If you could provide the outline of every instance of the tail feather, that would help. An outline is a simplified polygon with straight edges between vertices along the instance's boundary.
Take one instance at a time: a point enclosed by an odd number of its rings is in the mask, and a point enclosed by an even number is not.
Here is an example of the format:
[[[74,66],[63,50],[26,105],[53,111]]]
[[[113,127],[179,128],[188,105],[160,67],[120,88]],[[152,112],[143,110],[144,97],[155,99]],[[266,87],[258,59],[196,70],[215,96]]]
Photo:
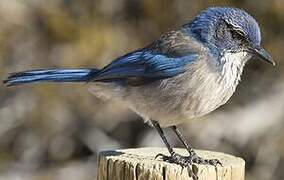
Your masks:
[[[88,82],[92,75],[96,74],[95,72],[99,70],[93,69],[89,69],[82,68],[78,69],[41,69],[25,71],[13,73],[8,76],[9,77],[2,82],[8,86],[20,85],[21,84],[39,82]]]

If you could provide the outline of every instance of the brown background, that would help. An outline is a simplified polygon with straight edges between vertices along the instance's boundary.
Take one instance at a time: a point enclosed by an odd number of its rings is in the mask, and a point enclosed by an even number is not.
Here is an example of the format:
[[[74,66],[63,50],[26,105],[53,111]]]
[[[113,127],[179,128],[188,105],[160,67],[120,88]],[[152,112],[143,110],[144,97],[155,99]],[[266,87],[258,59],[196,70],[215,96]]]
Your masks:
[[[221,151],[243,157],[247,163],[247,180],[267,179],[284,179],[284,63],[284,0],[265,0],[261,1],[249,0],[227,1],[217,0],[206,1],[180,0],[92,0],[71,1],[64,0],[0,0],[0,76],[3,80],[9,72],[35,68],[52,67],[102,67],[117,57],[149,43],[164,32],[171,30],[189,21],[197,14],[206,7],[219,5],[240,7],[246,10],[256,18],[260,25],[263,37],[263,46],[270,51],[278,66],[274,67],[253,59],[248,64],[236,93],[227,104],[213,113],[201,119],[184,124],[180,126],[187,137],[196,148]],[[0,84],[0,179],[91,179],[95,176],[96,158],[99,151],[106,149],[148,146],[163,146],[156,132],[141,121],[139,117],[116,102],[104,102],[91,95],[87,90],[87,86],[78,84],[42,84],[7,88]],[[173,135],[172,143],[180,147]]]

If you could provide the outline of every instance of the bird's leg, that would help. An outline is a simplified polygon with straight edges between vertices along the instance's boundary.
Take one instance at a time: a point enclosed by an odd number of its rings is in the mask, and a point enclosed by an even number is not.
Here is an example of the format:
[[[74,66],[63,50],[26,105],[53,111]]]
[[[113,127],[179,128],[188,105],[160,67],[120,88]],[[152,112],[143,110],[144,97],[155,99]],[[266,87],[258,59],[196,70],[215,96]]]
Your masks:
[[[178,164],[182,166],[183,167],[188,167],[188,170],[189,176],[193,178],[193,180],[197,180],[198,179],[197,175],[197,171],[199,171],[195,168],[192,168],[192,161],[187,156],[183,156],[174,152],[173,148],[170,145],[164,134],[164,133],[158,122],[154,121],[152,121],[152,123],[155,128],[160,136],[167,147],[168,150],[170,154],[170,156],[167,156],[162,154],[158,154],[156,157],[156,158],[160,156],[161,156],[164,161],[169,161],[167,162]],[[189,157],[191,157],[190,155]]]
[[[179,130],[176,126],[171,126],[171,128],[175,133],[186,148],[189,154],[189,158],[188,156],[189,161],[194,162],[192,163],[203,164],[208,164],[213,165],[215,166],[219,164],[220,165],[222,165],[220,161],[217,159],[204,159],[198,156],[194,150],[183,136]]]
[[[175,133],[178,137],[179,139],[186,148],[190,156],[195,156],[196,154],[194,150],[191,146],[183,136],[179,130],[176,126],[171,126],[171,128]]]
[[[168,141],[165,136],[163,131],[158,122],[154,121],[152,121],[152,123],[155,128],[165,144],[168,150],[171,155],[174,154],[173,148],[171,147]]]
[[[185,167],[192,164],[192,162],[185,156],[180,155],[176,153],[170,145],[166,137],[165,136],[163,131],[158,122],[154,121],[152,121],[152,123],[155,128],[165,144],[170,154],[170,156],[167,156],[162,154],[158,154],[156,157],[156,158],[160,156],[161,156],[164,161],[168,161],[169,162],[178,164],[184,167]]]

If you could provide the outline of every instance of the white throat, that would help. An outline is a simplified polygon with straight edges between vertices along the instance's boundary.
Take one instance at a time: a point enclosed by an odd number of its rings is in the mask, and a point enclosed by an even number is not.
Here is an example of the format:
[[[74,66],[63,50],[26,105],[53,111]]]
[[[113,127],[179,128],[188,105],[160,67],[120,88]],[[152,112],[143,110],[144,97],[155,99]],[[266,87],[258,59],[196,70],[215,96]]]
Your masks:
[[[221,59],[222,68],[221,71],[221,79],[219,80],[223,81],[224,84],[225,82],[225,86],[236,86],[240,80],[241,79],[241,75],[246,62],[251,57],[249,53],[245,52],[236,52],[238,53],[225,52],[222,58]]]

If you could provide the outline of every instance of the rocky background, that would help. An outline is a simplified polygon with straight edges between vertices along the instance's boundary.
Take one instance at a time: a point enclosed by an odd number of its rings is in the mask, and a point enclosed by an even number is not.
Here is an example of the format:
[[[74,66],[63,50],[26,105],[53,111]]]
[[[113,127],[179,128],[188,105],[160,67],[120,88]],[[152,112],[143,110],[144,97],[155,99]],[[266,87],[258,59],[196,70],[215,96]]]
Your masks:
[[[164,32],[171,30],[189,21],[203,9],[212,6],[233,6],[245,9],[257,19],[262,29],[263,41],[263,46],[270,51],[278,65],[274,67],[259,61],[251,60],[248,64],[236,93],[226,105],[213,113],[201,119],[184,124],[180,126],[185,135],[196,148],[221,151],[243,157],[247,161],[246,170],[247,180],[255,180],[284,179],[284,65],[283,61],[284,35],[284,0],[264,0],[260,1],[250,0],[213,0],[209,1],[179,0],[84,0],[77,1],[58,0],[0,0],[0,76],[3,80],[9,72],[35,68],[58,67],[102,67],[117,57],[149,43]],[[0,85],[0,179],[10,180],[63,179],[76,179],[86,180],[93,179],[96,174],[96,159],[100,150],[109,149],[151,146],[164,146],[155,131],[143,123],[139,117],[129,110],[120,106],[118,102],[104,102],[89,93],[85,84],[52,84],[28,85],[10,88]],[[173,135],[172,143],[178,147],[182,146]]]

